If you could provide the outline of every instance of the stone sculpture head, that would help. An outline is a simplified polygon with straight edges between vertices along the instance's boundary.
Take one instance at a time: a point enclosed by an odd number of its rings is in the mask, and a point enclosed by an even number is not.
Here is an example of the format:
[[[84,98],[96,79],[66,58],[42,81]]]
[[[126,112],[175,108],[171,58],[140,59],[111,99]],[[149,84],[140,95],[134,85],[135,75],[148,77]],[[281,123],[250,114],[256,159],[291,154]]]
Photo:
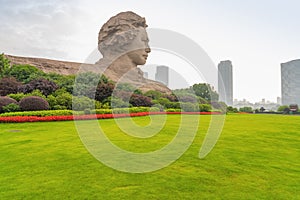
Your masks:
[[[149,53],[151,51],[148,44],[149,40],[147,35],[146,30],[147,25],[145,19],[134,13],[134,12],[129,11],[127,12],[122,12],[112,17],[104,24],[100,30],[98,37],[98,48],[102,55],[104,59],[114,60],[122,56],[126,56],[130,59],[133,64],[137,65],[141,65],[145,64]]]

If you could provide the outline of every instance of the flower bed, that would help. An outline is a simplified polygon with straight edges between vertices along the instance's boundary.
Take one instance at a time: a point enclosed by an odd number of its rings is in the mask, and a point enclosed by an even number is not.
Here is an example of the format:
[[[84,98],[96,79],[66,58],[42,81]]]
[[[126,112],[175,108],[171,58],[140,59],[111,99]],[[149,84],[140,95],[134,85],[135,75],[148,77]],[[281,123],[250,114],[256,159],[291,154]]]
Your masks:
[[[121,118],[126,117],[130,117],[145,116],[149,115],[170,114],[182,114],[205,115],[218,114],[222,114],[219,112],[138,112],[140,113],[135,113],[115,114],[100,114],[80,115],[76,115],[56,116],[14,116],[0,117],[0,123],[16,123],[27,122],[31,122],[62,121],[83,120],[102,119]]]

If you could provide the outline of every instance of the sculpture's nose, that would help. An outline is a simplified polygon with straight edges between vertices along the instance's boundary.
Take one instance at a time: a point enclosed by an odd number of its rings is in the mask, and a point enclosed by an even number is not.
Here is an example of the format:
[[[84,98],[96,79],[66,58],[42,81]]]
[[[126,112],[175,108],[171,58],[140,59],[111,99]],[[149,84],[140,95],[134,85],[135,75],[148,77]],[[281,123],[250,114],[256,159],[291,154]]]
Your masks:
[[[149,46],[144,50],[148,53],[152,52],[151,51],[150,47]]]

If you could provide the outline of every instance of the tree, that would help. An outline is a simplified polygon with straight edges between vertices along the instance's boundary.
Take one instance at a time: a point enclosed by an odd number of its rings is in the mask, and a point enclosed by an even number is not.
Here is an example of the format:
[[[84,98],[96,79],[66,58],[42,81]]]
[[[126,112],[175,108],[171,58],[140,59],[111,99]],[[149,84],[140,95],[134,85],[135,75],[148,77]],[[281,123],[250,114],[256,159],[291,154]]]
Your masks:
[[[78,97],[74,96],[73,95],[72,105],[72,109],[78,111],[82,111],[86,109],[94,109],[95,107],[95,101],[87,97],[83,96]]]
[[[9,94],[13,94],[18,93],[18,90],[19,88],[22,84],[19,82],[13,77],[5,77],[0,80],[0,96],[5,96]]]
[[[29,87],[24,87],[24,91],[20,91],[24,93],[29,93],[33,91],[34,90],[39,90],[46,96],[50,95],[52,93],[58,89],[58,86],[53,82],[43,78],[38,79],[34,80],[33,80],[28,83]]]
[[[253,111],[252,108],[253,107],[243,107],[238,110],[241,112],[246,112],[251,113]]]
[[[153,105],[152,101],[151,103],[151,98],[138,94],[132,94],[132,95],[129,101],[130,104],[137,107],[142,106],[149,107]]]
[[[223,102],[211,102],[211,105],[213,109],[216,109],[221,111],[222,112],[226,112],[227,110],[227,105]]]
[[[99,83],[96,89],[95,98],[95,100],[102,102],[109,97],[111,97],[112,94],[115,87],[115,85],[114,84],[110,82],[106,83],[101,83],[103,82]]]
[[[10,69],[8,73],[8,75],[15,77],[18,81],[25,83],[29,83],[32,80],[36,79],[37,77],[41,77],[45,75],[45,73],[39,69],[33,66],[27,65],[13,65]]]
[[[4,53],[3,53],[1,54],[0,55],[0,78],[5,76],[6,74],[7,76],[7,73],[10,67],[10,62],[4,55]]]
[[[287,105],[283,105],[281,106],[276,110],[279,112],[283,112],[287,107],[289,110],[289,106]]]
[[[228,106],[227,108],[227,112],[232,113],[237,113],[238,111],[238,109],[231,106]]]
[[[197,96],[201,97],[209,101],[218,101],[218,97],[219,97],[218,93],[215,91],[213,89],[210,85],[211,84],[202,83],[198,83],[200,84],[194,84],[192,87],[192,88]]]
[[[85,96],[93,99],[94,97],[95,99],[95,94],[97,86],[101,83],[105,84],[104,76],[101,76],[100,78],[99,74],[96,74],[92,72],[85,72],[77,75],[75,81],[73,91],[73,95],[76,96]]]
[[[73,89],[75,80],[75,76],[73,75],[64,75],[53,73],[49,73],[44,76],[44,78],[55,83],[60,88],[65,88],[66,92],[70,93],[71,94],[73,93]]]

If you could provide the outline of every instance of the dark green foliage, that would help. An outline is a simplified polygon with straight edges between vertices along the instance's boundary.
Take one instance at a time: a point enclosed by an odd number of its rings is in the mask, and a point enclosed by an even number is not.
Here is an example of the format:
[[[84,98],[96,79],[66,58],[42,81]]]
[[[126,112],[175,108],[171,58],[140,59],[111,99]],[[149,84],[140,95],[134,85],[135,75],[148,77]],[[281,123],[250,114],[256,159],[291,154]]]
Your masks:
[[[69,93],[64,89],[60,89],[53,93],[53,94],[48,96],[47,99],[47,100],[49,104],[51,109],[72,109],[72,95]]]
[[[199,110],[202,112],[208,112],[212,110],[212,108],[210,104],[199,104]]]
[[[246,112],[251,113],[253,111],[252,107],[243,107],[238,110],[241,112]]]
[[[72,109],[78,111],[82,111],[86,109],[94,109],[95,107],[95,101],[87,97],[83,96],[79,97],[73,96],[72,105]]]
[[[129,102],[132,106],[136,106],[137,107],[142,106],[149,107],[153,105],[152,101],[151,103],[151,98],[141,95],[137,94],[132,94],[131,98],[130,98]]]
[[[194,84],[192,87],[192,88],[197,96],[201,97],[209,101],[218,101],[218,96],[217,92],[213,90],[213,88],[209,85],[211,84],[204,83],[200,83],[198,84]]]
[[[94,99],[97,86],[101,82],[100,80],[100,76],[97,74],[90,72],[84,72],[86,73],[81,73],[76,76],[75,82],[73,90],[73,95],[76,96],[85,96]]]
[[[289,106],[287,105],[283,105],[281,106],[276,110],[279,112],[283,112],[287,107],[289,110]]]
[[[22,98],[26,97],[27,96],[23,93],[17,93],[15,94],[9,94],[8,96],[14,99],[19,102]]]
[[[19,82],[13,77],[5,77],[0,80],[0,96],[5,96],[9,94],[13,94],[18,93],[18,90],[19,88],[22,84]]]
[[[0,113],[4,112],[3,107],[8,105],[11,104],[17,104],[19,103],[15,100],[9,97],[1,97],[0,95]]]
[[[223,102],[211,102],[211,104],[212,108],[220,111],[224,113],[227,111],[227,105]]]
[[[132,92],[123,91],[119,90],[115,90],[113,93],[113,97],[112,95],[113,98],[118,98],[124,101],[125,102],[129,102],[130,98],[132,94]]]
[[[46,110],[50,109],[49,108],[49,105],[47,101],[41,97],[37,96],[29,96],[24,98],[23,97],[19,103],[21,110],[26,111]]]
[[[0,78],[1,78],[7,75],[8,71],[10,67],[10,61],[5,57],[3,53],[1,54],[0,55]]]
[[[28,65],[13,65],[10,69],[8,74],[11,76],[15,77],[18,81],[25,83],[29,83],[32,80],[36,79],[37,77],[41,77],[45,75],[45,73],[39,69],[35,67]]]
[[[9,104],[5,106],[3,106],[3,112],[15,112],[20,111],[20,106],[18,104],[12,103],[10,104]]]
[[[157,91],[151,90],[150,90],[148,91],[144,94],[144,95],[151,98],[151,99],[155,100],[159,99],[162,95],[163,94]]]
[[[238,109],[231,106],[228,106],[227,108],[227,112],[232,113],[237,113],[238,111]]]
[[[73,75],[67,75],[67,76],[54,73],[49,73],[44,76],[44,78],[55,83],[60,88],[64,88],[68,93],[72,94],[73,90],[73,88],[75,81],[75,76]]]
[[[42,99],[46,99],[45,95],[43,95],[39,90],[35,90],[30,93],[26,94],[22,93],[10,94],[8,96],[16,100],[16,101],[20,101],[22,98],[30,96],[38,96],[44,98]]]
[[[125,108],[130,106],[129,103],[130,102],[124,102],[122,99],[118,98],[114,98],[116,97],[110,99],[111,104],[111,108]]]
[[[187,103],[181,103],[180,106],[181,104],[181,109],[186,112],[198,112],[199,110],[199,105],[195,103],[185,102]]]
[[[203,104],[209,104],[209,101],[201,97],[197,97],[198,101],[198,103]]]

